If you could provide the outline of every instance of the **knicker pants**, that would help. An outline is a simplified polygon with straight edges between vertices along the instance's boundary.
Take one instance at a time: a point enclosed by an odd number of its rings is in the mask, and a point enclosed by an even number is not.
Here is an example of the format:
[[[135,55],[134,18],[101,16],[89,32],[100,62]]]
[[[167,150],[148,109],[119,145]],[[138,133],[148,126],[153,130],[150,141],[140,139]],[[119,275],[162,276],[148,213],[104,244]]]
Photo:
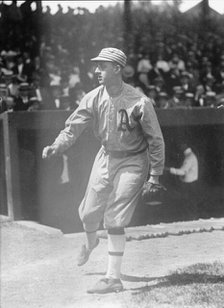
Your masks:
[[[84,226],[85,231],[90,232],[97,230],[102,220],[104,221],[104,227],[107,229],[127,226],[130,222],[139,198],[142,192],[142,188],[148,174],[149,162],[147,151],[136,155],[123,158],[115,158],[106,152],[103,147],[99,151],[95,159],[90,176],[87,188],[83,199],[79,208],[79,214]]]

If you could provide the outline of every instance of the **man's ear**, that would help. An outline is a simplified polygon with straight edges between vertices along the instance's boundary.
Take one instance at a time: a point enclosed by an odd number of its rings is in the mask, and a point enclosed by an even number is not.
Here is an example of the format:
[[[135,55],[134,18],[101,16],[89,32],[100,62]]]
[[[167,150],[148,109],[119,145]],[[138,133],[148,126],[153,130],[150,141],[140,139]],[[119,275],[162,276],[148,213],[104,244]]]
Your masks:
[[[121,71],[121,66],[119,64],[115,64],[114,66],[114,70],[116,73],[120,73]]]

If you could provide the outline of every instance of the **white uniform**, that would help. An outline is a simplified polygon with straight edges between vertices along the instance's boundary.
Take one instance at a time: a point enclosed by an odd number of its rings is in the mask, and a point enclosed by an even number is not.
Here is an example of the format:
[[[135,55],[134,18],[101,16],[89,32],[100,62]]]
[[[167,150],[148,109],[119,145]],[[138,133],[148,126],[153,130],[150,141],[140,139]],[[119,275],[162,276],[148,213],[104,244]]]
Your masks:
[[[80,217],[83,222],[84,228],[87,232],[91,232],[97,229],[103,217],[105,228],[126,227],[130,221],[139,197],[141,193],[141,189],[147,177],[150,164],[150,174],[155,175],[162,175],[164,164],[164,142],[160,127],[151,100],[128,84],[124,83],[119,95],[115,97],[110,97],[105,86],[102,85],[85,95],[79,106],[67,120],[65,129],[61,131],[59,135],[54,142],[62,152],[72,145],[87,126],[92,125],[96,136],[101,140],[102,146],[97,155],[94,163],[85,195],[79,209]]]

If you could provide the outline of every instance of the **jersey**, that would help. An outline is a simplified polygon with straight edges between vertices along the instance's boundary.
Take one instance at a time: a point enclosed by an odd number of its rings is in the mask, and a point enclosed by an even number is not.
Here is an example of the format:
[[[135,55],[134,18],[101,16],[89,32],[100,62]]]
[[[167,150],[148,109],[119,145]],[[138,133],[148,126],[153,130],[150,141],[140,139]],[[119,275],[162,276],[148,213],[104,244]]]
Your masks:
[[[84,96],[79,106],[70,116],[66,121],[64,128],[56,139],[54,143],[58,148],[61,153],[72,145],[87,127],[92,126],[96,137],[100,139],[101,143],[107,151],[126,151],[137,152],[147,148],[149,149],[150,163],[150,174],[155,175],[161,175],[164,167],[164,142],[162,134],[154,108],[151,100],[142,93],[133,87],[123,82],[122,88],[119,94],[115,97],[109,96],[105,86],[101,85]]]

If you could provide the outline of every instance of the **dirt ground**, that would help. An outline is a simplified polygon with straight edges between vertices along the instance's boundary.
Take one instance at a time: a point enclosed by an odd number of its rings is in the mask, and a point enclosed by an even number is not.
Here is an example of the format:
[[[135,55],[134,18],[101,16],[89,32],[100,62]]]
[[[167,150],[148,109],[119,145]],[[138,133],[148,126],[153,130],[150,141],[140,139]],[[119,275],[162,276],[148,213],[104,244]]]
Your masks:
[[[88,263],[82,267],[76,267],[76,257],[85,235],[80,233],[66,235],[59,232],[53,233],[28,225],[12,222],[1,223],[1,289],[0,308],[7,308],[92,308],[127,308],[135,293],[143,291],[145,287],[156,284],[172,270],[195,263],[219,261],[224,262],[224,219],[220,219],[218,228],[213,228],[208,232],[194,232],[177,236],[172,232],[164,237],[158,237],[144,239],[137,234],[147,230],[147,226],[143,228],[137,227],[126,231],[132,235],[131,240],[127,242],[122,271],[122,279],[125,291],[117,294],[95,295],[86,294],[86,290],[105,274],[107,263],[107,240],[101,236],[99,245],[92,254]],[[170,230],[176,228],[176,224],[170,224]],[[188,222],[189,230],[193,227]],[[169,225],[165,225],[168,231]]]

